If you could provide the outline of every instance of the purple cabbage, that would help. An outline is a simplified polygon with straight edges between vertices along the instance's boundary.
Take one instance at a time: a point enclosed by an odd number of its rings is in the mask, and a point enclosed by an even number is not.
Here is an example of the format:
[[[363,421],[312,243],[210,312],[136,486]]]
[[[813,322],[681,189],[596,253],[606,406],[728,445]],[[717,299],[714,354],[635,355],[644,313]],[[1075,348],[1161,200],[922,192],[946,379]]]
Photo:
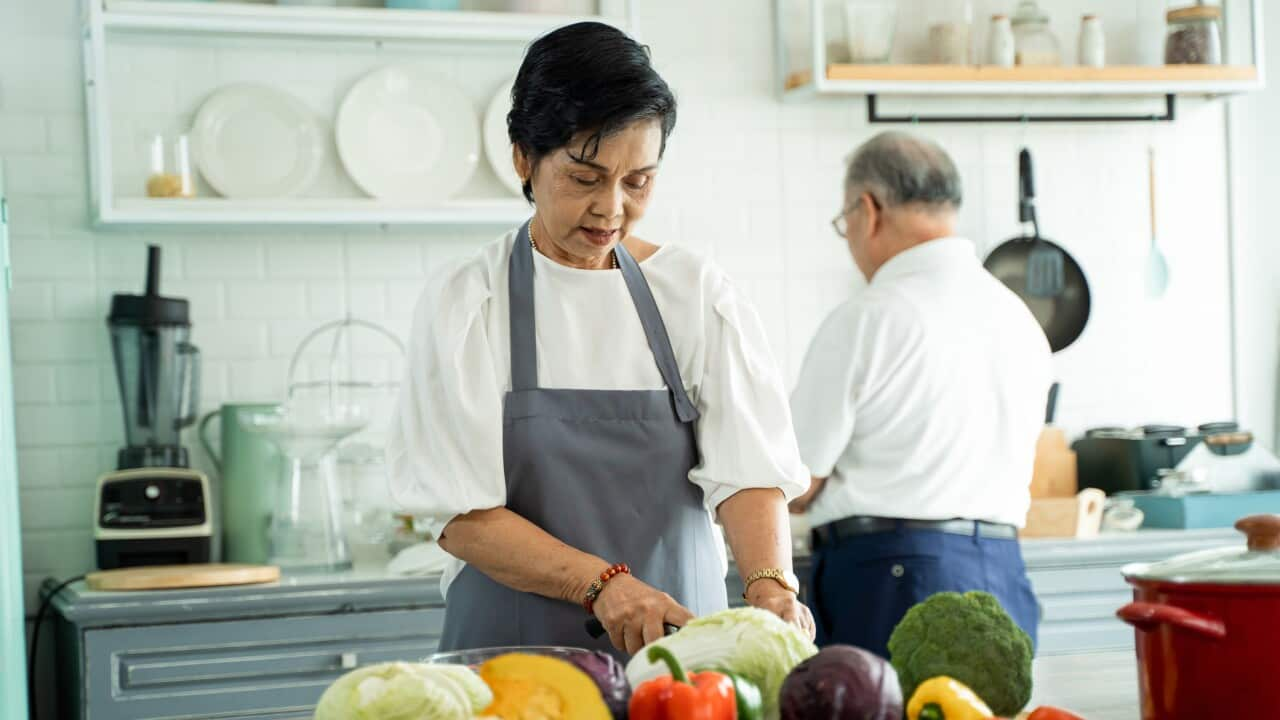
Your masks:
[[[631,688],[625,673],[625,667],[611,655],[601,651],[595,651],[588,654],[574,654],[567,658],[573,664],[588,675],[595,682],[615,720],[626,720]]]
[[[896,671],[887,661],[870,652],[848,645],[828,646],[795,668],[785,680],[780,693],[780,720],[900,720],[903,716],[903,699]]]

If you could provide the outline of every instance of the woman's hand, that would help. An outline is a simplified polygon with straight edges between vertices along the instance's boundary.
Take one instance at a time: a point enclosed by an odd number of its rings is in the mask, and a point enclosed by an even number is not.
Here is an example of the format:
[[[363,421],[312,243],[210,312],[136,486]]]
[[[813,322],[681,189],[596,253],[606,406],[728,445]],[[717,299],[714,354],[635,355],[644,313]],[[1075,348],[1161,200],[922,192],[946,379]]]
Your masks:
[[[630,654],[638,653],[643,647],[665,635],[664,623],[681,627],[694,617],[692,613],[678,603],[670,596],[627,574],[616,576],[607,583],[594,604],[594,612],[605,628],[614,646]]]
[[[799,601],[797,595],[771,580],[763,579],[753,583],[747,594],[747,600],[750,605],[778,615],[783,620],[800,628],[811,641],[816,638],[816,626],[809,608]]]

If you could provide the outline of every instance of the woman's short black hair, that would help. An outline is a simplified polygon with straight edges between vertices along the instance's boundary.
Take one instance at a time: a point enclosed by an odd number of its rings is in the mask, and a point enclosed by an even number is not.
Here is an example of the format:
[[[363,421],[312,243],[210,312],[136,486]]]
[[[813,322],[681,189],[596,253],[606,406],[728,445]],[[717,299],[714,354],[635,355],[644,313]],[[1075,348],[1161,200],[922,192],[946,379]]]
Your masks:
[[[659,119],[662,133],[661,155],[676,121],[676,100],[670,88],[652,66],[648,49],[617,28],[598,22],[581,22],[557,29],[534,42],[527,52],[512,88],[512,109],[507,118],[510,139],[534,162],[567,145],[573,136],[582,131],[593,132],[575,159],[590,160],[596,156],[602,139],[640,120]],[[532,203],[531,183],[524,181],[524,196]]]

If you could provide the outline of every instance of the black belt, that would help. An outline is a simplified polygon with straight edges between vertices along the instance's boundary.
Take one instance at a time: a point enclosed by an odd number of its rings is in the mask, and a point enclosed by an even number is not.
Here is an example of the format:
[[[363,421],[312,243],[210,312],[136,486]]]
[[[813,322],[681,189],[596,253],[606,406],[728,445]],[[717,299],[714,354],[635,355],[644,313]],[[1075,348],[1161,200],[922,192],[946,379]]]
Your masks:
[[[822,546],[834,544],[845,538],[854,536],[890,532],[902,529],[935,531],[950,534],[995,539],[1017,539],[1018,529],[1012,525],[962,519],[944,520],[919,520],[858,516],[854,516],[812,528],[812,547],[816,549]]]

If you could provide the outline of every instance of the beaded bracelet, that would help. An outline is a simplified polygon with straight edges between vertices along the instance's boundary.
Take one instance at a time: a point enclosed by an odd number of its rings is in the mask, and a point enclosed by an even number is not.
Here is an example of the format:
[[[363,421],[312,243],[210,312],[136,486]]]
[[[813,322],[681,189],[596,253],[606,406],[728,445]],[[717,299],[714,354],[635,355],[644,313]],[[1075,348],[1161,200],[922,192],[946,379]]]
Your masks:
[[[605,586],[605,584],[619,574],[630,574],[630,569],[628,565],[624,563],[619,563],[611,566],[601,573],[599,577],[593,580],[588,589],[583,603],[583,607],[589,615],[594,615],[594,603],[598,598]]]

